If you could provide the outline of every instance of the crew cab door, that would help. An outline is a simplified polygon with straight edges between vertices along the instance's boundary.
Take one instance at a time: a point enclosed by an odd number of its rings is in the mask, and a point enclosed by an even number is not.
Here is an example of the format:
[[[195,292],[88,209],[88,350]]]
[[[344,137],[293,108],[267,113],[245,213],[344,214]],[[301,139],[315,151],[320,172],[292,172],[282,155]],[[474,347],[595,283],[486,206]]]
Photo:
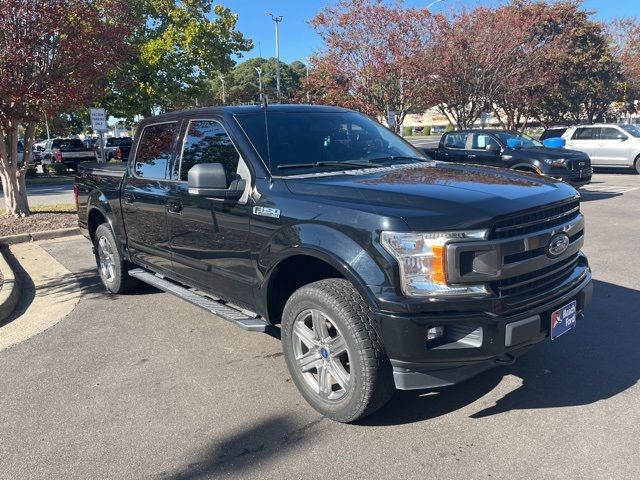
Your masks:
[[[624,133],[619,129],[612,127],[601,127],[599,139],[596,144],[594,156],[597,157],[602,165],[619,166],[626,166],[630,164],[629,160],[630,154],[630,142],[628,142],[628,134]]]
[[[467,140],[470,134],[466,132],[450,132],[443,135],[438,152],[438,159],[443,161],[458,162],[467,162]]]
[[[479,164],[489,166],[504,167],[504,162],[500,153],[502,148],[497,140],[492,135],[485,133],[472,133],[470,148],[467,152],[467,163]]]
[[[129,250],[135,263],[144,264],[152,269],[171,270],[170,238],[167,226],[167,198],[172,184],[168,167],[172,164],[179,127],[178,121],[146,125],[141,132],[134,156],[129,163],[122,189],[121,198],[123,217]]]
[[[193,118],[184,122],[180,157],[176,159],[173,173],[174,183],[169,194],[167,211],[173,258],[173,270],[188,283],[241,305],[252,298],[255,279],[255,268],[251,253],[251,234],[249,226],[251,173],[223,125],[222,119],[215,117],[203,118]],[[229,183],[239,178],[245,179],[246,186],[241,198],[233,201],[190,194],[187,181],[189,169],[201,163],[218,163],[223,164]]]

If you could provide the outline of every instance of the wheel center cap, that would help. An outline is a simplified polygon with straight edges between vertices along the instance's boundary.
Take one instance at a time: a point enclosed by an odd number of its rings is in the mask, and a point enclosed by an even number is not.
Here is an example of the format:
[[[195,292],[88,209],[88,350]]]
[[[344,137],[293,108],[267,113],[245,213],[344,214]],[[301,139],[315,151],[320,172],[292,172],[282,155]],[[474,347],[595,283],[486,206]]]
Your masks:
[[[321,347],[320,349],[320,353],[323,358],[326,359],[329,357],[329,350],[325,347]]]

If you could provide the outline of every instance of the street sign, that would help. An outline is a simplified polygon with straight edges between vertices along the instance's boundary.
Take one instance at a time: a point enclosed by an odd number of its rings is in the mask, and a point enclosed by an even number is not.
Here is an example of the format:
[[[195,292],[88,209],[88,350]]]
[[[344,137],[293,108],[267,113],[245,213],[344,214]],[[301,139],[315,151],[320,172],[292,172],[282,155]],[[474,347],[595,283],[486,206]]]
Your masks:
[[[91,125],[94,130],[100,132],[104,132],[108,131],[105,109],[103,108],[90,108],[90,115]]]

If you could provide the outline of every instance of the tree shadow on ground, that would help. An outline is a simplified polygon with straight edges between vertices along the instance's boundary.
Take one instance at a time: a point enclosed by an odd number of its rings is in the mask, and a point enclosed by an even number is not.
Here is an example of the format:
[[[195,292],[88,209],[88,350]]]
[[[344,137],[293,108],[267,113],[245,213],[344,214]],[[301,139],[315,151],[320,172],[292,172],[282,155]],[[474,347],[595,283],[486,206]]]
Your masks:
[[[176,472],[161,472],[154,478],[176,480],[191,480],[218,475],[232,478],[236,474],[248,468],[255,468],[256,464],[269,458],[281,456],[286,452],[304,445],[309,439],[308,431],[324,420],[321,416],[305,424],[297,424],[287,416],[282,415],[268,418],[213,443],[202,451],[199,458],[181,468]]]
[[[637,342],[640,337],[640,323],[637,309],[640,304],[640,291],[596,280],[594,300],[586,309],[585,316],[574,330],[553,341],[546,341],[537,346],[511,366],[492,370],[461,384],[428,392],[398,392],[387,406],[376,414],[362,421],[363,425],[393,425],[410,423],[435,418],[471,404],[493,390],[507,373],[522,378],[522,385],[498,400],[494,405],[471,414],[470,418],[480,418],[515,410],[554,408],[587,405],[619,395],[636,385],[640,377],[640,349]]]

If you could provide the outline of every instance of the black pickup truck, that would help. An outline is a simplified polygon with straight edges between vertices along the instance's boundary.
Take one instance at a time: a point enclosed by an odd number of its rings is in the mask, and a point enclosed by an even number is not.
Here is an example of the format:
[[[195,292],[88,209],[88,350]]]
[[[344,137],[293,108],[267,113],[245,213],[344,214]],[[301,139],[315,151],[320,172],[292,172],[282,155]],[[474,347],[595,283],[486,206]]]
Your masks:
[[[558,148],[549,148],[532,138],[519,132],[504,130],[490,130],[477,129],[448,132],[443,135],[437,148],[421,148],[422,152],[432,159],[450,162],[463,163],[504,168],[535,173],[562,180],[578,188],[591,182],[593,170],[589,156],[583,152]]]
[[[178,112],[147,119],[140,123],[128,164],[82,164],[74,187],[81,231],[93,242],[100,277],[109,292],[124,293],[142,281],[174,294],[247,330],[279,332],[288,369],[301,394],[317,411],[337,421],[352,422],[382,407],[396,389],[424,389],[454,384],[494,366],[509,364],[539,341],[566,333],[577,323],[592,294],[591,270],[581,248],[584,238],[584,221],[577,192],[564,182],[526,173],[430,161],[409,144],[369,117],[336,107],[271,105],[212,108]]]

